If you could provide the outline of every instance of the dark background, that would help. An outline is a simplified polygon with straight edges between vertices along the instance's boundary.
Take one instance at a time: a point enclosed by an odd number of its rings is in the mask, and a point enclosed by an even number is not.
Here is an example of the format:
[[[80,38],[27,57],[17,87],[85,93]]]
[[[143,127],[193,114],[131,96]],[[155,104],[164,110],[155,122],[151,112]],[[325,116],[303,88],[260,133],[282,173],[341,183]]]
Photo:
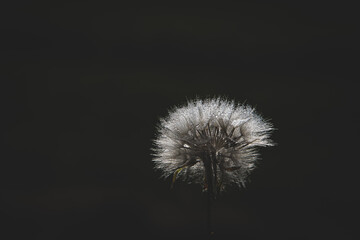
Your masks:
[[[357,94],[354,57],[356,8],[342,1],[333,4],[327,1],[274,1],[263,3],[257,1],[223,2],[201,4],[178,2],[159,4],[152,1],[130,3],[94,1],[22,1],[1,6],[1,63],[2,117],[0,173],[1,202],[0,209],[0,239],[148,239],[152,237],[172,239],[202,239],[205,235],[205,197],[199,186],[178,183],[170,191],[170,180],[160,179],[160,173],[153,171],[150,150],[159,118],[164,117],[171,106],[183,104],[194,97],[223,96],[255,106],[261,114],[272,121],[277,130],[272,135],[277,147],[261,149],[262,158],[244,190],[231,189],[218,198],[214,206],[214,226],[217,239],[355,239],[357,221],[355,196],[358,191],[356,164],[359,132]]]

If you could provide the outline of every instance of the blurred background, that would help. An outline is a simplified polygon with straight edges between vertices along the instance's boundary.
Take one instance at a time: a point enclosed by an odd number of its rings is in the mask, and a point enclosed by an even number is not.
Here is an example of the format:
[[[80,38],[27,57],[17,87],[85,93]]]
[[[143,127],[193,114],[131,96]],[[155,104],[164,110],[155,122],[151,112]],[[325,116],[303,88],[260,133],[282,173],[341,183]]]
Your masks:
[[[196,97],[223,96],[252,105],[278,129],[272,135],[277,147],[261,149],[262,159],[250,177],[246,190],[231,189],[218,198],[214,205],[213,221],[216,239],[355,239],[357,193],[358,189],[355,151],[358,146],[359,126],[355,69],[355,7],[342,2],[312,1],[240,1],[199,4],[182,2],[160,3],[148,1],[125,3],[121,1],[17,1],[1,6],[1,78],[2,116],[0,174],[1,203],[0,208],[0,239],[141,239],[152,237],[163,239],[205,239],[206,199],[199,186],[179,183],[170,191],[170,179],[164,180],[153,169],[151,149],[159,118],[165,117],[169,108],[181,105]]]

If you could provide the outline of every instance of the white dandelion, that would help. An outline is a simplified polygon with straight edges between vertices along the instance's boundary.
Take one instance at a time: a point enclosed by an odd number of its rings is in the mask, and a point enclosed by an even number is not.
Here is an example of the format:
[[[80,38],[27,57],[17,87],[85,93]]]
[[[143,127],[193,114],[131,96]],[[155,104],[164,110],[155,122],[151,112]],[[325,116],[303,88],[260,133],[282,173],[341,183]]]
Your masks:
[[[155,140],[154,157],[155,168],[161,170],[164,177],[173,176],[172,185],[178,179],[192,183],[199,183],[207,193],[207,231],[211,239],[213,235],[211,220],[211,209],[212,201],[219,192],[223,191],[229,185],[235,185],[243,187],[250,172],[254,169],[256,162],[259,157],[257,150],[258,147],[272,146],[273,144],[269,137],[273,129],[271,124],[256,113],[254,108],[244,105],[236,105],[234,102],[219,98],[212,99],[189,101],[185,106],[173,109],[166,118],[161,119],[158,129],[158,136]]]
[[[226,186],[233,185],[243,187],[249,174],[254,168],[259,157],[257,147],[273,146],[273,142],[268,138],[273,129],[271,124],[256,113],[254,108],[244,105],[237,105],[232,101],[217,98],[211,99],[190,101],[184,106],[172,109],[167,117],[161,120],[158,129],[158,135],[155,140],[154,157],[155,168],[161,170],[164,178],[173,176],[173,183],[178,179],[191,183],[197,183],[202,185],[204,190],[208,192],[211,198],[215,197],[218,193],[225,190]]]

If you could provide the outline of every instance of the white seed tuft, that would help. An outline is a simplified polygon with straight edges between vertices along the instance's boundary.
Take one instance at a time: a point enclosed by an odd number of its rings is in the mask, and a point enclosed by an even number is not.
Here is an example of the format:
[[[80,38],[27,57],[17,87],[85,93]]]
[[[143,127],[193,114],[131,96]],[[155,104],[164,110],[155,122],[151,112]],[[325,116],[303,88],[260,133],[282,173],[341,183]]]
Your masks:
[[[160,121],[158,132],[158,136],[155,140],[154,157],[155,168],[161,170],[164,177],[168,177],[173,174],[173,182],[176,178],[192,183],[197,183],[202,184],[205,190],[211,190],[214,195],[224,190],[227,185],[235,184],[240,187],[243,186],[250,171],[254,169],[256,161],[258,158],[257,147],[271,146],[273,144],[269,138],[270,133],[273,129],[271,124],[263,119],[260,115],[256,114],[254,108],[244,105],[237,105],[230,101],[217,98],[211,99],[189,101],[185,106],[177,108],[169,112],[168,116]]]

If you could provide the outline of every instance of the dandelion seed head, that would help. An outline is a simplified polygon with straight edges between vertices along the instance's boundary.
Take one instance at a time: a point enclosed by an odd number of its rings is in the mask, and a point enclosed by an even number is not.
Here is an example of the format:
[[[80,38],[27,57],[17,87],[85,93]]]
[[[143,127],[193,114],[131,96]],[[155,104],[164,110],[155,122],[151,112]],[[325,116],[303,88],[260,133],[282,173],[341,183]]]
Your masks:
[[[187,102],[184,106],[176,108],[170,111],[168,116],[160,120],[157,137],[154,141],[154,158],[155,168],[160,170],[165,178],[173,175],[174,179],[179,179],[191,183],[199,183],[206,189],[209,184],[213,185],[216,193],[222,191],[229,185],[236,185],[240,187],[244,186],[249,173],[255,168],[259,155],[257,151],[258,147],[272,146],[273,144],[269,138],[270,134],[273,129],[271,124],[256,113],[254,108],[246,105],[238,105],[233,102],[219,98],[200,100],[199,99]]]

